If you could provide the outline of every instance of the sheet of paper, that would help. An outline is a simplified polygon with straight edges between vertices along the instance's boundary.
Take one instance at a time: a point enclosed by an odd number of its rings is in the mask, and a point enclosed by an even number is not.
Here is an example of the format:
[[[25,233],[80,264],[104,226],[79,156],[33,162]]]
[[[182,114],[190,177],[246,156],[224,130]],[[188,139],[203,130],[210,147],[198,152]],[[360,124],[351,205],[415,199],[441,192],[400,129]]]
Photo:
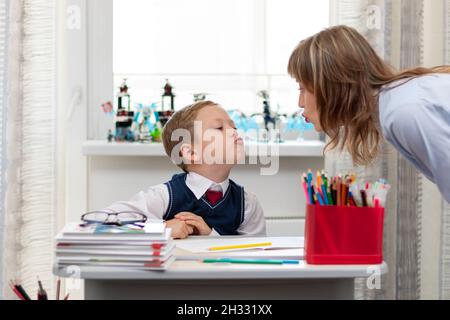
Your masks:
[[[304,248],[304,237],[268,237],[236,238],[230,238],[224,237],[222,238],[216,238],[208,239],[204,238],[198,239],[192,238],[184,240],[179,240],[175,241],[176,247],[192,253],[209,253],[213,252],[208,248],[214,247],[218,247],[239,245],[263,243],[271,242],[272,246],[266,246],[258,248],[246,248],[223,250],[219,252],[247,251],[262,250],[276,250],[281,249]]]
[[[216,258],[229,258],[258,259],[270,259],[293,260],[304,260],[304,249],[300,248],[290,249],[268,250],[256,250],[234,251],[221,252],[203,253],[194,253],[183,250],[178,248],[173,252],[177,260],[190,260],[188,261]]]
[[[150,234],[160,234],[164,233],[166,227],[165,223],[161,222],[149,222],[148,224],[147,222],[144,226],[145,233]]]

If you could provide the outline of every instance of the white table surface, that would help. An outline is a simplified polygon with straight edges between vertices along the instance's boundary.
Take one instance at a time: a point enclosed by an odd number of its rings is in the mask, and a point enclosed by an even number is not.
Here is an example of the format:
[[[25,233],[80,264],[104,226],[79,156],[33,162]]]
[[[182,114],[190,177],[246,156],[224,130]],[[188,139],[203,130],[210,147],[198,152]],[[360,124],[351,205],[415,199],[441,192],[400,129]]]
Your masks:
[[[80,278],[88,280],[135,280],[139,279],[146,280],[208,280],[231,279],[318,279],[353,278],[367,277],[373,274],[373,267],[379,267],[379,274],[384,274],[388,272],[388,268],[386,263],[377,266],[361,265],[347,265],[343,266],[329,265],[309,265],[301,260],[299,265],[257,265],[235,264],[207,264],[200,261],[176,261],[165,271],[146,271],[126,269],[89,267],[80,267]],[[59,269],[55,266],[54,274],[64,277],[70,277],[71,273],[66,273],[64,269]]]

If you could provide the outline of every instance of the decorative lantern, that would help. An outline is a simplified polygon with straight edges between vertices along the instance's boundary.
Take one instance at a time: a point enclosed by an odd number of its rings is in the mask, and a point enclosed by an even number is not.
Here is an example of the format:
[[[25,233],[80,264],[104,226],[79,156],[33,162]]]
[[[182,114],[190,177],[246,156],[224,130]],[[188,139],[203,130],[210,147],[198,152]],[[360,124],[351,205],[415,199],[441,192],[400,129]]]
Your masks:
[[[170,84],[167,78],[166,80],[166,84],[164,87],[164,92],[162,96],[162,109],[159,113],[158,111],[159,121],[162,127],[166,126],[165,125],[170,119],[173,115],[175,111],[175,107],[174,102],[175,95],[173,93],[173,88]],[[169,107],[170,105],[170,108],[166,108]]]
[[[170,84],[167,78],[166,80],[166,84],[164,88],[164,93],[162,96],[162,111],[167,111],[166,107],[169,106],[170,106],[170,111],[174,112],[175,109],[174,102],[175,95],[173,93],[173,88]]]
[[[131,98],[129,93],[128,92],[129,87],[128,86],[126,82],[128,80],[126,79],[125,78],[122,84],[119,89],[120,89],[120,92],[118,94],[118,109],[122,109],[126,108],[127,111],[132,111],[130,110],[131,104]]]

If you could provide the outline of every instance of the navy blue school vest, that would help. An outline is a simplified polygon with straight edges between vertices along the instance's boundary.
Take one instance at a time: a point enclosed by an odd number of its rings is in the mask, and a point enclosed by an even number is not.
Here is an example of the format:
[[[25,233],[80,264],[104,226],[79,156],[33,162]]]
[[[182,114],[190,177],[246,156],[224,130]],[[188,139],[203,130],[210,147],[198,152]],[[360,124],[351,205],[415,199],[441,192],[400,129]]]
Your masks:
[[[187,173],[184,173],[173,176],[172,180],[166,183],[169,191],[169,205],[168,210],[164,216],[164,220],[172,220],[179,212],[190,212],[202,217],[211,229],[212,228],[221,235],[238,235],[237,230],[244,220],[244,211],[245,207],[244,202],[244,188],[230,180],[229,188],[225,192],[223,198],[214,205],[209,203],[205,196],[198,200],[194,194],[186,184]]]

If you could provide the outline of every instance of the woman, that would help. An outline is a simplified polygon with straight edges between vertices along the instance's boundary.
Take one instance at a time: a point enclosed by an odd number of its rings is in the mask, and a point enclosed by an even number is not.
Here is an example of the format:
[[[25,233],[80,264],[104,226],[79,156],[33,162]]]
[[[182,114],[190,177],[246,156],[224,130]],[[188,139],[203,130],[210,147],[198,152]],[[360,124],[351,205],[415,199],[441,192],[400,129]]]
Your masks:
[[[294,51],[289,61],[288,73],[299,82],[300,90],[299,106],[304,109],[304,117],[314,125],[316,130],[327,134],[331,140],[326,149],[347,149],[356,165],[367,165],[377,157],[383,137],[388,141],[421,172],[437,185],[446,200],[450,203],[450,67],[417,68],[397,73],[381,60],[369,43],[354,29],[344,26],[337,26],[323,31],[301,42]]]

